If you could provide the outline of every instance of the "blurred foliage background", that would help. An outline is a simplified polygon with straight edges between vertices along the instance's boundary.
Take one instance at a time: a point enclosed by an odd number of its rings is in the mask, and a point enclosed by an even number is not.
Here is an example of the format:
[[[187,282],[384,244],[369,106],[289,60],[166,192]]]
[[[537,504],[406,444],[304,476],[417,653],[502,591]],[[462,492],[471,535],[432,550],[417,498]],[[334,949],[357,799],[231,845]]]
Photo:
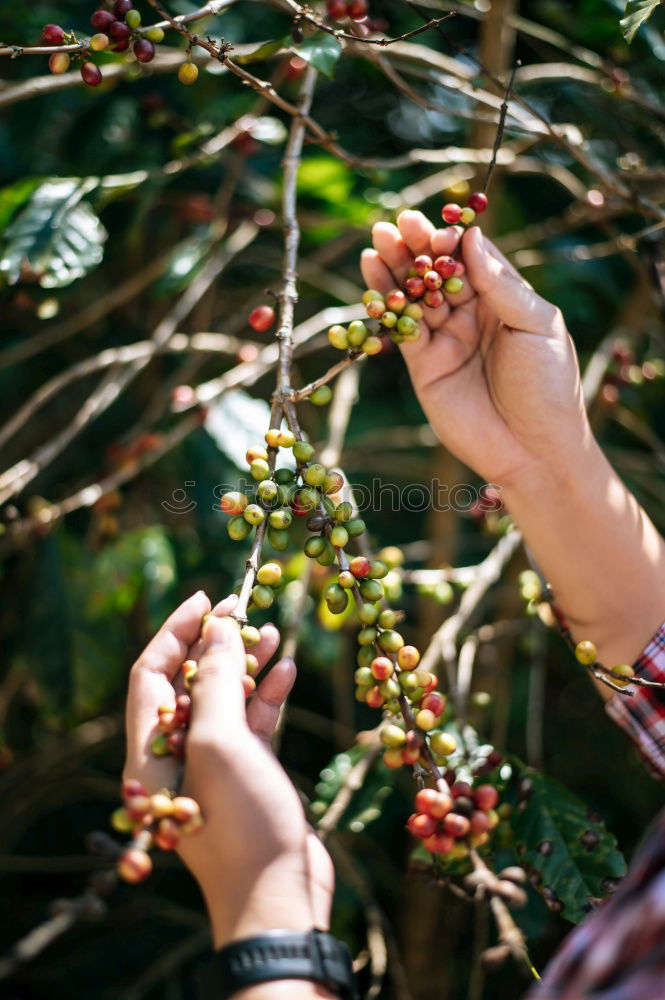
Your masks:
[[[278,282],[281,251],[279,164],[289,119],[208,59],[194,88],[176,82],[185,47],[171,33],[155,63],[142,69],[106,53],[98,59],[107,80],[98,91],[47,73],[46,56],[0,61],[0,401],[3,468],[0,549],[0,846],[2,973],[10,1000],[193,997],[195,972],[210,947],[202,904],[193,881],[172,856],[161,856],[155,876],[140,889],[118,888],[100,905],[98,898],[32,961],[18,962],[12,946],[52,914],[53,900],[80,895],[100,861],[85,848],[88,831],[106,828],[117,799],[123,756],[122,710],[129,664],[172,607],[200,587],[216,600],[241,576],[246,549],[230,542],[215,497],[240,476],[245,447],[262,438],[274,373],[257,368],[270,335],[249,334],[245,317]],[[658,10],[628,47],[620,29],[621,5],[601,0],[485,0],[428,7],[458,11],[442,28],[453,45],[432,31],[386,51],[353,46],[340,55],[320,34],[298,54],[285,4],[240,1],[196,28],[231,41],[240,60],[272,39],[284,41],[245,65],[293,101],[306,57],[323,69],[311,113],[359,162],[343,163],[312,142],[306,146],[299,186],[303,238],[298,321],[360,301],[358,257],[372,222],[415,204],[436,220],[443,194],[460,200],[484,171],[502,93],[474,63],[475,56],[502,78],[519,57],[516,92],[558,129],[558,142],[532,113],[512,105],[485,226],[538,290],[562,307],[584,366],[593,356],[602,373],[592,410],[593,423],[611,460],[661,528],[663,524],[663,229],[665,115],[663,18]],[[483,739],[556,777],[605,821],[629,859],[661,796],[557,635],[526,614],[516,578],[526,564],[520,554],[470,624],[505,623],[479,653],[471,718]],[[362,955],[368,922],[383,921],[388,969],[371,994],[387,998],[513,998],[524,986],[512,965],[484,976],[476,955],[492,939],[484,915],[407,870],[411,779],[378,771],[351,803],[334,838],[339,877],[334,928]],[[315,572],[309,597],[302,594],[303,559],[294,552],[276,620],[286,630],[299,626],[299,674],[281,737],[280,758],[307,800],[328,796],[349,756],[320,774],[377,716],[353,700],[354,636],[347,628],[331,628],[318,611],[321,580]],[[340,462],[354,484],[481,484],[436,445],[395,349],[364,364]],[[366,514],[373,545],[403,545],[407,569],[474,565],[490,551],[502,529],[500,516],[409,511],[384,502]],[[91,2],[16,2],[0,10],[2,42],[34,45],[47,21],[87,33]],[[402,582],[408,636],[421,644],[458,602],[461,586],[418,587]],[[533,893],[518,922],[526,930],[535,964],[541,968],[571,926]],[[338,360],[324,338],[314,337],[298,352],[295,376],[304,383]],[[372,0],[370,14],[393,37],[421,23],[403,2]],[[233,369],[232,392],[182,414],[188,391]],[[327,412],[302,404],[301,421],[313,442],[328,439]],[[150,340],[165,330],[171,346],[151,357]],[[38,407],[33,394],[56,379],[52,394]],[[138,353],[89,358],[136,343]],[[184,14],[196,6],[178,1],[169,9]]]

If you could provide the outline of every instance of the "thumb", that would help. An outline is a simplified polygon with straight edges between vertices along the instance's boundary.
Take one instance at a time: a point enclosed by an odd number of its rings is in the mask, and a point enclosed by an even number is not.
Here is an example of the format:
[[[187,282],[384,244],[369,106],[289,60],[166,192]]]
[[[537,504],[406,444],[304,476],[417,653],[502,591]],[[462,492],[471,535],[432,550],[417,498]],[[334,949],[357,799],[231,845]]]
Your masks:
[[[544,336],[553,336],[561,333],[562,319],[558,309],[535,293],[523,278],[506,265],[497,251],[493,255],[491,242],[484,237],[478,226],[472,226],[464,235],[462,245],[464,261],[470,283],[483,302],[507,327]]]
[[[191,730],[195,738],[210,739],[219,738],[230,729],[236,730],[246,722],[242,678],[246,672],[246,656],[237,621],[229,617],[219,618],[211,615],[206,621],[201,631],[201,648],[196,679],[192,687],[192,717]]]

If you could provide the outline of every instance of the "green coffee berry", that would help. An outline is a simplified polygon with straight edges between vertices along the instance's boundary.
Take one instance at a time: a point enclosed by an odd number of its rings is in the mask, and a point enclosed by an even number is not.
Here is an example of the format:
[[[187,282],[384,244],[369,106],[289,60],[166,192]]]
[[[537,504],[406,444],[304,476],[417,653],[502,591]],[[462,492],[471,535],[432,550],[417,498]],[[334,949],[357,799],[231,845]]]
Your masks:
[[[280,485],[286,486],[292,484],[295,479],[295,474],[292,469],[281,468],[276,470],[274,477],[275,481]]]
[[[256,459],[251,463],[250,470],[250,474],[255,480],[260,481],[270,478],[270,471],[268,462],[262,459]]]
[[[350,537],[357,537],[361,535],[365,532],[366,528],[365,522],[359,518],[354,518],[346,523],[346,528]]]
[[[355,683],[360,686],[371,686],[376,682],[369,667],[359,667],[354,674]]]
[[[374,603],[380,600],[383,596],[383,588],[378,580],[367,579],[360,582],[359,587],[361,593],[365,600],[371,603]]]
[[[265,519],[265,513],[262,508],[255,504],[249,504],[245,509],[243,513],[244,520],[249,524],[254,526],[262,523]]]
[[[371,646],[367,646],[365,647],[360,647],[357,653],[356,661],[357,661],[359,667],[364,667],[369,668],[376,655],[375,649]]]
[[[320,386],[314,390],[308,398],[313,405],[320,406],[327,405],[330,401],[332,397],[332,391],[327,384]]]
[[[330,535],[330,541],[333,546],[339,548],[343,548],[349,542],[349,536],[348,532],[344,526],[340,524],[336,524],[331,530]]]
[[[369,575],[371,579],[376,579],[376,580],[385,578],[389,571],[387,565],[383,562],[379,560],[372,560],[371,565],[370,573]]]
[[[274,586],[279,583],[282,577],[282,569],[280,565],[274,562],[270,562],[262,565],[257,572],[257,580],[259,584],[270,586]]]
[[[270,512],[268,520],[271,528],[283,530],[289,527],[293,520],[293,516],[290,510],[283,509]]]
[[[284,551],[288,548],[289,542],[289,534],[287,530],[283,530],[272,527],[268,527],[267,536],[268,541],[273,548],[278,551]]]
[[[258,584],[253,587],[251,594],[252,600],[257,608],[266,609],[270,607],[274,600],[274,595],[272,589],[268,586]]]
[[[243,516],[232,517],[227,524],[227,530],[228,534],[231,539],[241,541],[248,537],[251,532],[252,528],[251,524],[246,521]]]
[[[365,339],[371,334],[365,323],[360,320],[355,320],[349,324],[347,331],[347,338],[349,345],[356,347],[360,347]]]
[[[276,483],[269,479],[260,482],[257,488],[257,495],[265,503],[271,503],[277,498],[279,489]]]
[[[293,447],[293,453],[296,459],[300,462],[308,462],[313,457],[315,450],[313,446],[309,442],[301,441],[296,441]]]
[[[364,625],[374,625],[378,619],[379,611],[374,605],[367,603],[362,603],[357,609],[358,618]]]
[[[326,538],[324,549],[317,558],[317,562],[321,565],[326,567],[331,566],[335,563],[335,550],[328,540]]]
[[[372,626],[367,626],[359,631],[357,639],[360,646],[367,646],[372,644],[377,639],[377,629]]]
[[[326,589],[324,593],[324,597],[329,609],[334,613],[340,613],[347,609],[348,603],[348,593],[336,583],[332,583]]]
[[[312,536],[306,540],[304,547],[304,551],[307,556],[311,558],[317,558],[325,550],[327,541],[323,536]]]
[[[246,649],[252,648],[259,643],[261,637],[259,631],[256,627],[249,625],[244,625],[240,631],[241,638]]]
[[[323,484],[326,477],[326,469],[319,462],[306,467],[303,478],[307,484],[313,487],[321,486]]]
[[[334,514],[335,520],[340,523],[346,523],[352,518],[353,510],[351,503],[347,501],[342,501],[336,508]]]
[[[342,350],[349,348],[349,341],[347,336],[347,332],[343,326],[337,324],[328,329],[328,338],[331,345]]]
[[[395,653],[404,645],[404,641],[401,635],[397,632],[391,629],[386,629],[380,633],[378,640],[380,647],[385,651],[391,653]]]

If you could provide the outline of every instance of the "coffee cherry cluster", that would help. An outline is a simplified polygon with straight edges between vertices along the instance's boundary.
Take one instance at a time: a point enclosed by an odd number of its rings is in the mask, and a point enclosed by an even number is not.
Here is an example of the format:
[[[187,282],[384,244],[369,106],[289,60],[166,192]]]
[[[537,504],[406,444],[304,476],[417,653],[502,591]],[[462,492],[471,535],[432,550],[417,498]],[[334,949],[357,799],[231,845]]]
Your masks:
[[[364,292],[362,301],[370,319],[378,320],[378,327],[372,330],[361,320],[354,320],[346,327],[336,324],[328,329],[328,338],[331,345],[341,350],[348,350],[355,354],[377,355],[384,349],[382,334],[388,334],[393,342],[399,343],[415,341],[420,337],[419,321],[423,315],[423,309],[415,302],[409,302],[404,292],[399,289],[393,289],[384,296],[380,292],[371,289]]]
[[[200,809],[194,798],[177,795],[164,789],[150,796],[143,785],[137,779],[129,779],[123,783],[122,791],[123,805],[112,814],[111,821],[113,828],[119,832],[132,834],[132,841],[117,860],[117,873],[125,882],[136,883],[144,881],[151,873],[153,866],[149,851],[154,847],[169,851],[176,848],[182,836],[197,832],[204,825]]]
[[[362,21],[367,17],[368,11],[368,5],[367,0],[327,0],[326,6],[327,12],[331,19],[339,21],[343,20],[347,18],[356,21]]]
[[[477,215],[482,214],[488,208],[488,200],[486,195],[481,192],[474,192],[469,197],[464,208],[455,203],[448,203],[443,206],[441,213],[443,221],[450,225],[456,225],[460,224],[467,227],[473,224]]]
[[[409,817],[407,828],[411,834],[422,840],[424,847],[433,854],[442,855],[458,860],[466,857],[469,847],[478,848],[488,843],[490,831],[499,824],[500,818],[495,808],[499,798],[496,788],[488,784],[473,786],[467,781],[455,781],[451,786],[450,795],[432,788],[423,788],[417,794],[415,800],[416,812]]]
[[[151,751],[156,756],[164,756],[171,754],[180,758],[184,756],[187,731],[189,727],[191,710],[191,698],[187,693],[177,696],[174,706],[166,705],[158,707],[158,731],[151,741]],[[187,660],[183,665],[182,671],[186,689],[190,689],[196,674],[197,667],[195,661]]]
[[[102,73],[98,66],[88,58],[91,52],[99,52],[109,49],[114,52],[125,52],[131,44],[134,55],[140,63],[150,63],[155,57],[155,43],[162,41],[164,37],[164,31],[158,27],[153,27],[139,34],[137,30],[141,23],[141,14],[133,8],[132,0],[115,0],[112,11],[101,9],[94,12],[90,20],[95,32],[88,41],[87,48],[82,50],[84,58],[80,68],[81,77],[87,86],[96,87],[102,82]],[[75,35],[65,32],[59,25],[49,24],[42,29],[42,41],[48,45],[60,45],[64,43],[76,43]],[[71,62],[70,54],[66,52],[52,53],[49,59],[49,69],[54,74],[62,74],[68,70]]]

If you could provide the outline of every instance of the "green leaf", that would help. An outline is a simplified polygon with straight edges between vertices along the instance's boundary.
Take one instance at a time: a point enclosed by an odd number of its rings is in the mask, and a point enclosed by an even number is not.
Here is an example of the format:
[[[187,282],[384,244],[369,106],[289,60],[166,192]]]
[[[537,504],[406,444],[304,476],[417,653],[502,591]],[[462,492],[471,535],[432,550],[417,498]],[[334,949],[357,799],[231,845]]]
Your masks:
[[[326,33],[318,33],[304,40],[296,49],[298,55],[330,79],[333,78],[335,67],[342,51],[340,44],[334,36]]]
[[[326,155],[307,158],[301,163],[298,174],[298,188],[300,193],[319,198],[339,206],[344,204],[351,192],[353,181],[353,177],[349,168],[344,164]]]
[[[81,277],[101,262],[103,255],[102,247],[107,235],[98,217],[88,203],[81,200],[99,184],[97,178],[51,178],[39,185],[5,232],[0,251],[0,270],[6,273],[9,284],[17,283],[26,271],[44,288],[64,287]]]
[[[0,233],[2,233],[19,207],[24,204],[41,182],[40,178],[27,178],[1,189],[0,190]]]
[[[289,36],[285,38],[277,39],[264,43],[254,51],[246,55],[240,56],[235,60],[239,63],[244,64],[256,61],[260,61],[268,59],[281,50],[288,47],[292,44],[292,40]]]
[[[533,791],[523,808],[518,806],[510,817],[519,860],[531,873],[535,869],[542,877],[537,888],[541,892],[546,888],[553,890],[564,905],[561,916],[576,924],[586,916],[590,897],[601,897],[605,894],[602,885],[604,879],[622,877],[626,870],[625,860],[617,848],[616,840],[599,818],[589,812],[582,802],[555,780],[536,773],[528,773],[533,785]],[[593,847],[586,846],[581,838],[585,833],[590,840],[597,839]]]
[[[380,756],[372,762],[360,788],[354,792],[336,827],[339,830],[349,830],[355,833],[362,832],[368,824],[379,818],[384,801],[394,789],[395,771],[387,768]],[[312,805],[312,812],[319,817],[324,814],[343,785],[350,771],[369,751],[369,747],[356,745],[348,750],[336,755],[321,772],[319,782],[316,787],[317,798]]]
[[[623,35],[630,44],[640,26],[652,15],[654,11],[660,4],[662,0],[628,0],[625,9],[625,16],[621,19],[620,23]]]

